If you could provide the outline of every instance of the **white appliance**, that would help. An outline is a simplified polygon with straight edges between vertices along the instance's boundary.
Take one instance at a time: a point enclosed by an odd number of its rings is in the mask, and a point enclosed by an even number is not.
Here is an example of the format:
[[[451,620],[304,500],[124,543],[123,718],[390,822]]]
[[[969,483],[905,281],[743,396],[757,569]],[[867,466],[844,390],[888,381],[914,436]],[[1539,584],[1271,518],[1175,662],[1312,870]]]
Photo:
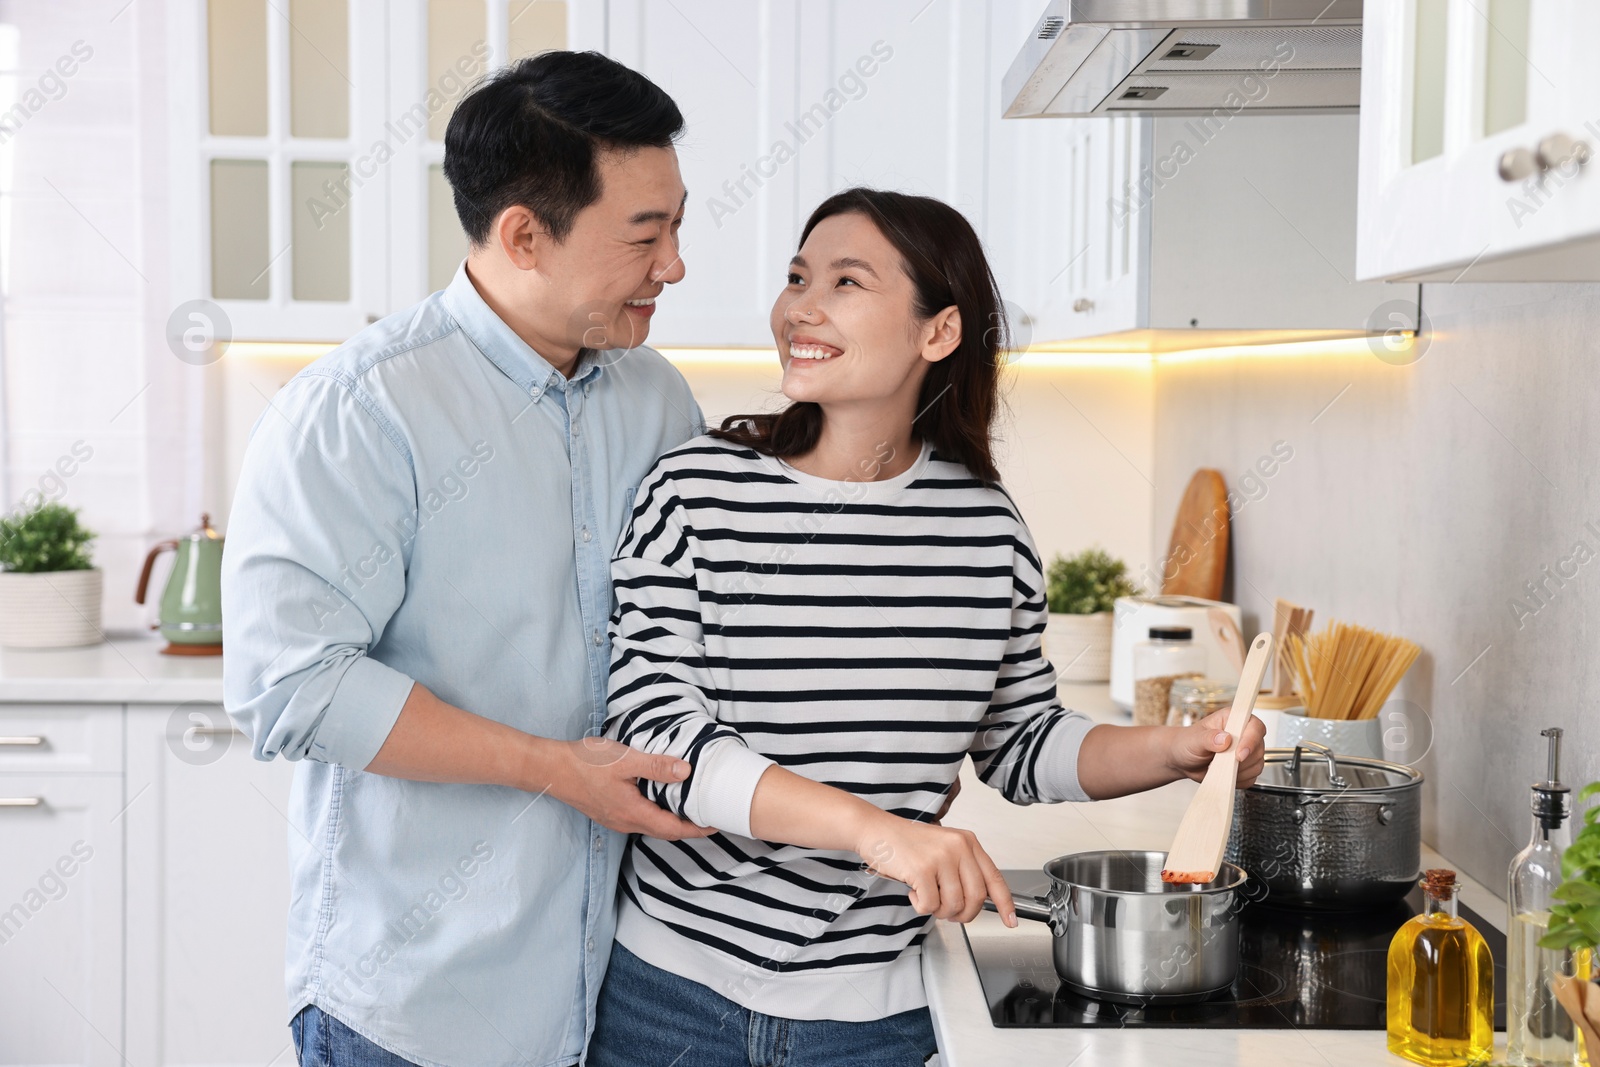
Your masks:
[[[1147,639],[1150,627],[1189,627],[1193,632],[1193,641],[1206,651],[1206,676],[1219,679],[1232,679],[1238,677],[1231,658],[1207,623],[1207,610],[1221,607],[1242,631],[1241,612],[1237,605],[1186,596],[1138,596],[1118,598],[1114,605],[1110,684],[1112,701],[1125,710],[1131,709],[1134,701],[1133,646]]]
[[[1230,114],[1247,108],[1254,113],[1354,110],[1359,107],[1362,1],[1354,0],[1052,0],[1002,81],[1004,118],[1140,114]],[[1270,78],[1271,92],[1257,93]]]

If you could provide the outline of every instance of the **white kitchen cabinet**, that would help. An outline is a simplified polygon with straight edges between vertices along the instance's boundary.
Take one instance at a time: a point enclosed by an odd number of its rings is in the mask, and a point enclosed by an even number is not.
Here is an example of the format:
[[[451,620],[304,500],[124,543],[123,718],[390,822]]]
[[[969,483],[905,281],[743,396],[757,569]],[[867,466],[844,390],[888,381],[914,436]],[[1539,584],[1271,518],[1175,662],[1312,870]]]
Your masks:
[[[813,140],[803,143],[788,127],[797,117],[797,35],[805,21],[797,0],[686,0],[665,4],[650,0],[610,0],[608,55],[651,78],[675,99],[685,119],[686,131],[676,150],[689,199],[679,241],[687,275],[663,295],[651,325],[650,344],[685,346],[771,346],[769,314],[798,230],[797,176],[804,157],[824,150]]]
[[[1584,0],[1397,0],[1365,7],[1363,29],[1358,274],[1363,278],[1413,278],[1425,280],[1600,280],[1600,160],[1578,165],[1574,145],[1600,150],[1600,70],[1588,46],[1600,31],[1600,7]]]
[[[0,773],[35,774],[121,773],[123,753],[123,720],[120,705],[86,704],[0,704]]]
[[[284,987],[285,922],[290,900],[287,865],[288,797],[294,766],[286,761],[259,762],[252,758],[248,739],[234,730],[218,705],[199,702],[176,706],[134,705],[128,711],[128,910],[128,1061],[146,1067],[268,1067],[293,1063]]]
[[[0,1065],[114,1067],[123,1061],[123,782],[120,774],[0,773],[0,986]],[[103,714],[120,718],[121,708],[107,708]]]
[[[175,61],[169,75],[172,290],[181,307],[168,326],[168,344],[190,350],[193,362],[207,363],[211,341],[341,341],[377,318],[410,305],[445,283],[466,249],[441,172],[443,127],[455,104],[475,80],[508,60],[549,47],[599,48],[604,44],[604,0],[182,0],[167,7],[168,44]]]
[[[994,151],[990,138],[998,133],[998,68],[991,60],[992,18],[1009,19],[1013,5],[974,0],[893,0],[867,5],[840,0],[686,1],[665,5],[642,0],[610,0],[609,53],[648,75],[673,96],[686,116],[687,132],[678,149],[690,202],[681,238],[687,277],[664,296],[651,329],[652,345],[771,347],[769,314],[806,217],[829,194],[859,184],[937,197],[959,208],[987,241],[998,272],[1031,277],[1034,271],[1020,267],[1010,241],[1032,239],[1038,222],[1027,218],[1027,204],[1046,202],[1045,177],[1025,190],[1037,196],[1026,203],[989,195],[991,174],[1021,169]],[[1001,137],[1009,143],[1031,139],[1008,129]],[[1018,224],[988,230],[996,215]]]
[[[1028,147],[1051,183],[1038,195],[1041,207],[1024,218],[991,217],[1014,228],[1012,239],[994,241],[1004,264],[1008,248],[1017,248],[1018,301],[1029,316],[1033,343],[1067,342],[1114,351],[1156,351],[1255,341],[1356,335],[1400,322],[1416,328],[1418,287],[1355,280],[1356,118],[1348,115],[1238,116],[1228,121],[1177,117],[1006,120],[1008,124],[1045,129],[1055,142]]]

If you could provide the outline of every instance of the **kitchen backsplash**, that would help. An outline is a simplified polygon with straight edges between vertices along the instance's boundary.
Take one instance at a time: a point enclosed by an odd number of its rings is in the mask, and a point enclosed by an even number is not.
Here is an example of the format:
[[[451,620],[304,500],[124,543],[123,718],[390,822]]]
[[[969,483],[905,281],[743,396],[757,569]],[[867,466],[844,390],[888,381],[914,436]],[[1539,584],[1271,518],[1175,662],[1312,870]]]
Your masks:
[[[1182,488],[1196,466],[1218,467],[1236,489],[1249,480],[1252,491],[1234,514],[1232,592],[1251,626],[1271,626],[1271,599],[1280,596],[1317,610],[1316,624],[1342,619],[1411,637],[1425,652],[1397,692],[1392,740],[1425,755],[1425,838],[1474,877],[1500,888],[1509,859],[1529,838],[1528,785],[1544,776],[1542,726],[1559,725],[1568,731],[1563,776],[1574,785],[1600,777],[1600,723],[1594,714],[1600,608],[1600,508],[1600,364],[1593,359],[1595,325],[1600,322],[1600,284],[1425,285],[1423,307],[1430,325],[1402,364],[1379,342],[1369,354],[1161,365],[1155,379],[1153,552],[1163,551]],[[1260,473],[1280,441],[1293,453],[1269,478]]]

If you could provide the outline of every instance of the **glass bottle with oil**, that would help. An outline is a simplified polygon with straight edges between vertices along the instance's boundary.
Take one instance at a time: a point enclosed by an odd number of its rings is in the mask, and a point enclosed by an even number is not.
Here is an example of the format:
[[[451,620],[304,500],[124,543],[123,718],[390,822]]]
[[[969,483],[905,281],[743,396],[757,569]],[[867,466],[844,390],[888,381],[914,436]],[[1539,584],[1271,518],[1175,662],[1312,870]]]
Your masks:
[[[1457,882],[1454,870],[1428,869],[1422,882],[1425,910],[1399,928],[1388,951],[1387,988],[1388,1049],[1403,1058],[1432,1067],[1456,1067],[1488,1061],[1493,1051],[1493,961],[1481,934],[1457,914]]]
[[[1571,842],[1569,789],[1558,780],[1562,729],[1552,727],[1541,732],[1547,740],[1547,780],[1532,786],[1533,829],[1530,844],[1515,857],[1509,869],[1507,945],[1507,1060],[1513,1064],[1541,1067],[1574,1067],[1588,1062],[1572,1021],[1551,992],[1550,979],[1558,975],[1589,977],[1592,963],[1590,950],[1552,950],[1539,947],[1538,942],[1547,933],[1554,890],[1561,880],[1560,855]]]

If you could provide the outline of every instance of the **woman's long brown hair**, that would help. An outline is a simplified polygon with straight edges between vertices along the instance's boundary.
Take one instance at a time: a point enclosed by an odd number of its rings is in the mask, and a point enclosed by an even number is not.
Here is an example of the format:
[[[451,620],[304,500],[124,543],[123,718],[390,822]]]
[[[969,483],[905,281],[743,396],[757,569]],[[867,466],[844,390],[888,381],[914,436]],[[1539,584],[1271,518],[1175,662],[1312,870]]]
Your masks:
[[[1000,481],[992,454],[991,427],[997,410],[1001,350],[1007,340],[1006,321],[998,289],[976,232],[957,210],[934,198],[856,187],[831,195],[814,210],[801,233],[800,246],[823,219],[852,212],[868,217],[902,256],[902,265],[914,288],[913,314],[921,321],[952,305],[961,313],[962,337],[956,349],[944,359],[930,365],[920,391],[913,433],[930,443],[941,458],[961,463],[984,484]],[[823,423],[823,412],[816,402],[794,402],[775,413],[730,416],[711,435],[782,459],[803,455],[817,446]]]

